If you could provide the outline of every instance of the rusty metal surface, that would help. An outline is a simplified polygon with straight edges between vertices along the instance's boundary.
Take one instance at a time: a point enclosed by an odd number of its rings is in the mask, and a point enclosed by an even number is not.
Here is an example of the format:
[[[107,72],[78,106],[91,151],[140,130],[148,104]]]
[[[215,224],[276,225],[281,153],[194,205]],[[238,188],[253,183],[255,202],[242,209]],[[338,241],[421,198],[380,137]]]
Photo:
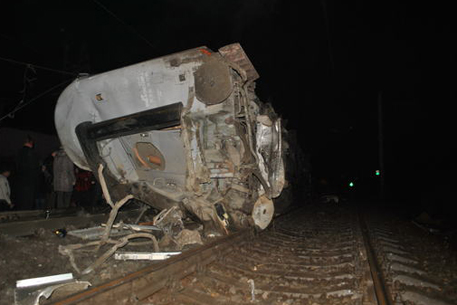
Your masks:
[[[366,305],[374,304],[417,305],[449,305],[457,302],[456,277],[457,263],[452,258],[452,252],[444,253],[442,246],[437,245],[435,239],[426,240],[403,221],[378,215],[362,218],[354,207],[330,203],[294,211],[275,220],[269,228],[254,235],[242,232],[205,246],[189,251],[165,261],[71,297],[55,304],[267,304],[301,304],[324,305],[343,304]],[[447,262],[439,261],[439,257]]]
[[[436,259],[440,257],[436,244],[422,244],[429,250],[421,251],[422,257],[417,253],[420,237],[416,231],[408,231],[408,223],[387,217],[384,219],[375,213],[365,221],[357,217],[357,210],[344,205],[329,204],[316,209],[311,208],[307,211],[294,212],[294,215],[275,222],[274,226],[249,243],[238,247],[222,260],[209,265],[198,273],[192,275],[170,288],[163,290],[150,298],[143,304],[326,304],[345,304],[446,305],[455,304],[457,297],[455,279],[455,258],[452,262],[452,252],[441,254],[453,266],[448,266]]]
[[[232,247],[236,244],[242,244],[243,240],[249,236],[250,231],[241,231],[227,237],[221,238],[209,244],[196,249],[189,250],[180,255],[176,255],[165,261],[153,265],[120,278],[114,280],[80,293],[76,294],[65,299],[51,304],[133,304],[144,299],[158,291],[167,285],[180,279],[198,270],[207,264],[224,255]]]
[[[195,82],[195,90],[196,96],[199,100],[207,105],[212,105],[220,103],[227,99],[233,90],[233,86],[229,67],[224,63],[217,60],[213,60],[213,56],[208,56],[202,65],[194,72]]]
[[[367,256],[370,267],[371,277],[373,281],[373,285],[379,305],[393,305],[393,301],[389,288],[386,284],[384,276],[379,266],[373,246],[372,242],[370,238],[367,225],[362,214],[360,214],[360,223],[363,235],[364,242]]]
[[[221,54],[229,61],[235,63],[241,67],[246,73],[248,79],[253,81],[259,78],[259,74],[258,73],[247,56],[239,43],[236,43],[223,47],[218,50],[220,54]]]
[[[457,274],[456,270],[457,260],[457,254],[450,246],[445,236],[433,236],[427,232],[423,232],[414,227],[412,223],[405,223],[404,219],[383,214],[378,211],[372,211],[366,218],[367,230],[374,254],[381,273],[391,304],[434,305],[446,305],[457,304]]]
[[[301,210],[276,221],[273,226],[248,243],[238,246],[221,260],[209,265],[198,273],[190,276],[173,287],[162,291],[148,299],[144,304],[314,304],[364,304],[376,304],[370,279],[367,275],[369,269],[361,231],[356,217],[342,210],[340,215],[329,217],[325,214],[315,214],[311,211]]]

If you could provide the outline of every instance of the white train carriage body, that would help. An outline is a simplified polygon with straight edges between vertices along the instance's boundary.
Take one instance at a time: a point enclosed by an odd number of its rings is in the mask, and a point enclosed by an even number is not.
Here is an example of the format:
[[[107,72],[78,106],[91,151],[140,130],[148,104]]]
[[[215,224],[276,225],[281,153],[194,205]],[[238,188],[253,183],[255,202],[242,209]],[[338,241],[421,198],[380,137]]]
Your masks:
[[[119,199],[128,194],[158,209],[168,209],[174,206],[183,214],[191,213],[202,221],[206,230],[224,232],[228,230],[253,225],[263,229],[270,223],[274,210],[272,199],[280,195],[285,182],[282,154],[281,121],[271,107],[260,102],[254,92],[255,82],[259,76],[239,44],[231,44],[214,52],[205,47],[197,48],[151,60],[104,73],[77,79],[64,90],[58,101],[55,112],[55,122],[59,137],[67,153],[77,166],[96,172],[101,163],[104,167],[104,175],[113,199]]]

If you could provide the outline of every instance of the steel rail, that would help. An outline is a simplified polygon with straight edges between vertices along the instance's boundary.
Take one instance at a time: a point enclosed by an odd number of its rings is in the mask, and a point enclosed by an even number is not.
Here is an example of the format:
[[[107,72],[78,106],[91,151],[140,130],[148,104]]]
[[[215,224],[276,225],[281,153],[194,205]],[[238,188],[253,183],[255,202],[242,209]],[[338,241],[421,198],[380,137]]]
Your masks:
[[[170,288],[179,287],[181,280],[194,273],[204,270],[206,266],[218,260],[224,261],[224,258],[230,249],[241,244],[252,236],[253,230],[245,230],[216,240],[206,245],[187,251],[180,255],[174,256],[164,261],[149,266],[120,278],[115,279],[100,285],[67,297],[52,304],[58,305],[81,304],[129,304],[133,303],[138,304],[149,301],[149,297],[157,293],[166,287]],[[359,245],[363,246],[364,268],[362,279],[366,286],[363,296],[363,304],[395,305],[378,263],[373,245],[369,235],[368,226],[360,212],[356,219],[360,226]]]
[[[76,212],[69,214],[62,213],[58,215],[52,214],[50,218],[46,219],[43,212],[43,217],[36,219],[27,219],[24,217],[15,221],[4,222],[0,223],[0,234],[3,234],[11,236],[25,236],[34,234],[39,227],[48,230],[55,230],[60,228],[64,228],[70,225],[79,226],[86,226],[93,222],[98,223],[106,222],[108,215],[105,213],[92,214],[84,216],[80,216],[76,215]],[[133,217],[139,214],[139,209],[131,210],[119,212],[124,217]],[[30,212],[29,214],[25,213],[22,215],[32,215],[31,217],[38,214]]]
[[[52,303],[56,305],[85,304],[122,304],[135,303],[143,300],[166,286],[171,286],[176,282],[192,273],[202,269],[208,264],[223,256],[233,245],[239,244],[250,237],[252,232],[251,230],[244,230],[216,240],[204,246],[186,251],[179,255],[174,256],[160,263],[154,264],[135,272],[81,292]]]
[[[359,219],[368,261],[370,268],[371,276],[377,300],[379,305],[394,305],[389,289],[387,285],[380,267],[376,258],[376,254],[372,243],[369,234],[368,227],[364,218],[361,212],[359,212]]]

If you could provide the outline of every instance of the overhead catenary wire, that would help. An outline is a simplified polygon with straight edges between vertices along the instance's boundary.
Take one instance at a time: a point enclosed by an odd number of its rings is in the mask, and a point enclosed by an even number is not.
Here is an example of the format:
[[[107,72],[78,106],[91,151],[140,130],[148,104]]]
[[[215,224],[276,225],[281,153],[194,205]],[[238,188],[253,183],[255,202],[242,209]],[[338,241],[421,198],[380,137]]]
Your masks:
[[[24,91],[23,97],[15,108],[7,114],[0,118],[0,122],[9,117],[12,117],[15,113],[38,99],[72,80],[74,80],[73,79],[62,82],[52,87],[29,100],[30,101],[25,102],[25,93],[26,85]],[[70,75],[76,77],[80,74],[71,72],[52,68],[40,65],[33,64],[9,58],[0,57],[0,60],[11,63],[25,66],[29,68],[35,69],[39,69],[57,73],[61,74]],[[110,10],[103,4],[96,0],[91,0],[95,3],[105,11],[119,22],[130,29],[131,31],[149,45],[152,49],[156,47],[147,39],[142,35],[133,27],[125,22]]]
[[[76,76],[79,74],[78,73],[61,70],[48,67],[25,62],[13,59],[8,58],[0,57],[0,61],[1,60],[15,64],[22,65],[29,67],[31,67],[35,69],[39,69],[48,71],[56,73],[74,76]]]
[[[127,27],[136,35],[146,43],[152,48],[155,49],[155,46],[147,39],[137,31],[134,27],[130,25],[125,22],[110,10],[104,5],[98,1],[96,0],[91,0],[95,3],[109,14],[115,19],[122,24]]]
[[[19,102],[18,106],[8,113],[0,118],[0,122],[7,118],[12,116],[15,113],[35,101],[49,93],[62,86],[74,80],[73,77],[72,79],[68,79],[51,87],[24,103],[24,101],[23,100]]]

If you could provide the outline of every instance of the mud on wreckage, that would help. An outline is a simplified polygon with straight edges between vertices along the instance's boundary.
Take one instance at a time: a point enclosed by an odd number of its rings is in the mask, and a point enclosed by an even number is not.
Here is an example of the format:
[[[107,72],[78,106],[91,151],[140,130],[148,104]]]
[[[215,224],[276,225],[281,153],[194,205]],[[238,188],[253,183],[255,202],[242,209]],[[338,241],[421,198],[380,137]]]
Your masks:
[[[285,183],[283,157],[283,145],[281,120],[270,105],[262,103],[255,94],[255,81],[259,76],[252,64],[239,44],[231,44],[214,52],[204,46],[92,76],[80,77],[67,87],[59,98],[55,112],[56,129],[66,152],[77,166],[97,173],[98,168],[103,168],[103,175],[113,200],[119,200],[129,194],[135,198],[159,210],[175,209],[182,218],[191,215],[203,224],[205,234],[225,234],[232,230],[252,226],[265,229],[271,221],[274,214],[274,199],[280,195]]]

